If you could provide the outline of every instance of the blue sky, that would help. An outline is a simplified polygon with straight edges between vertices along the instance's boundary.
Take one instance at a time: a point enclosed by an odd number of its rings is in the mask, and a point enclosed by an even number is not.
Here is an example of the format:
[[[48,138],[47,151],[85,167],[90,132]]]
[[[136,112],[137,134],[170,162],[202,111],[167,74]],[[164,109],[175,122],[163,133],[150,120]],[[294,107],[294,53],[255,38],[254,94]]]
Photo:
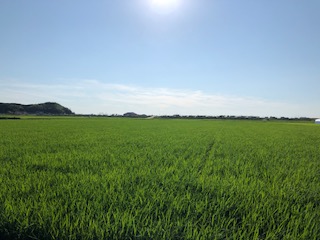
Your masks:
[[[70,108],[77,113],[113,113],[122,114],[129,111],[148,114],[217,115],[257,115],[261,116],[320,117],[320,0],[314,0],[182,0],[175,6],[160,7],[154,0],[98,0],[90,1],[78,0],[0,0],[0,102],[15,102],[27,104],[51,101],[55,101]]]

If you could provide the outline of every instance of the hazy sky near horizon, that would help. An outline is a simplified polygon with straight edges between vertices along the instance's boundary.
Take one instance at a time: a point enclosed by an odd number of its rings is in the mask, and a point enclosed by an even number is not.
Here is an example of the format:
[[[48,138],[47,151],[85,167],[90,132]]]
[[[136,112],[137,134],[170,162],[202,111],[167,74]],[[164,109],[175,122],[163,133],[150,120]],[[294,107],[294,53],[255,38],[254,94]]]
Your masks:
[[[162,4],[157,0],[95,0],[91,1],[77,0],[0,0],[0,102],[16,102],[26,104],[54,101],[66,106],[77,113],[95,113],[122,114],[129,111],[148,114],[219,115],[257,115],[261,116],[320,117],[320,0],[314,0],[170,0],[161,0],[167,3]]]

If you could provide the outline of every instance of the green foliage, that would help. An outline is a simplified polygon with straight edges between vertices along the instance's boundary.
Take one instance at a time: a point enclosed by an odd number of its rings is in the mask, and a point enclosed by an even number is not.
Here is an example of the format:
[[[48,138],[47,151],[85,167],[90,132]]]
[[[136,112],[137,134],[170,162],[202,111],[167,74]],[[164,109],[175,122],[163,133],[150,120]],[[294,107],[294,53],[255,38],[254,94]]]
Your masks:
[[[74,113],[69,109],[64,107],[57,103],[51,102],[45,102],[47,103],[35,104],[26,105],[11,103],[0,103],[0,114],[37,114],[41,115],[45,114],[54,115],[70,115]]]
[[[155,120],[98,118],[62,118],[16,121],[1,121],[0,129],[0,238],[9,239],[172,239],[320,239],[320,127],[314,124],[241,121],[171,120]]]

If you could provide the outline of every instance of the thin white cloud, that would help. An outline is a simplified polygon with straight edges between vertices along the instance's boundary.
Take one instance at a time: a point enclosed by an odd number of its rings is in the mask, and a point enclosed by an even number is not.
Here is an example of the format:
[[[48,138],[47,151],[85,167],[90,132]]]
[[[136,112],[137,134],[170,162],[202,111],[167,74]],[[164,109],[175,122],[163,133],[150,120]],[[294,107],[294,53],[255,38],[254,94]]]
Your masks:
[[[320,114],[315,106],[311,105],[308,108],[302,105],[293,104],[249,97],[219,95],[217,94],[209,94],[198,90],[159,88],[149,88],[119,84],[104,83],[96,80],[91,79],[77,80],[64,79],[55,84],[29,84],[15,81],[5,82],[0,82],[0,102],[7,102],[32,103],[51,101],[56,101],[70,108],[77,113],[106,113],[110,114],[115,113],[121,114],[130,111],[141,113],[159,115],[170,114],[193,115],[230,115],[263,116],[282,116],[297,117],[306,116],[315,117]]]

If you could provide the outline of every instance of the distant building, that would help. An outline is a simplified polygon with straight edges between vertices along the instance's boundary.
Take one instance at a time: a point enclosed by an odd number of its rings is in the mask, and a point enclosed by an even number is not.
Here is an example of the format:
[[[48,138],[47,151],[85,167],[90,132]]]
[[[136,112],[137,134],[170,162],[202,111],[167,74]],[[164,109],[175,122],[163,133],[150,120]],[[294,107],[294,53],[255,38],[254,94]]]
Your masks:
[[[316,124],[320,124],[320,119],[316,119],[315,122]]]

